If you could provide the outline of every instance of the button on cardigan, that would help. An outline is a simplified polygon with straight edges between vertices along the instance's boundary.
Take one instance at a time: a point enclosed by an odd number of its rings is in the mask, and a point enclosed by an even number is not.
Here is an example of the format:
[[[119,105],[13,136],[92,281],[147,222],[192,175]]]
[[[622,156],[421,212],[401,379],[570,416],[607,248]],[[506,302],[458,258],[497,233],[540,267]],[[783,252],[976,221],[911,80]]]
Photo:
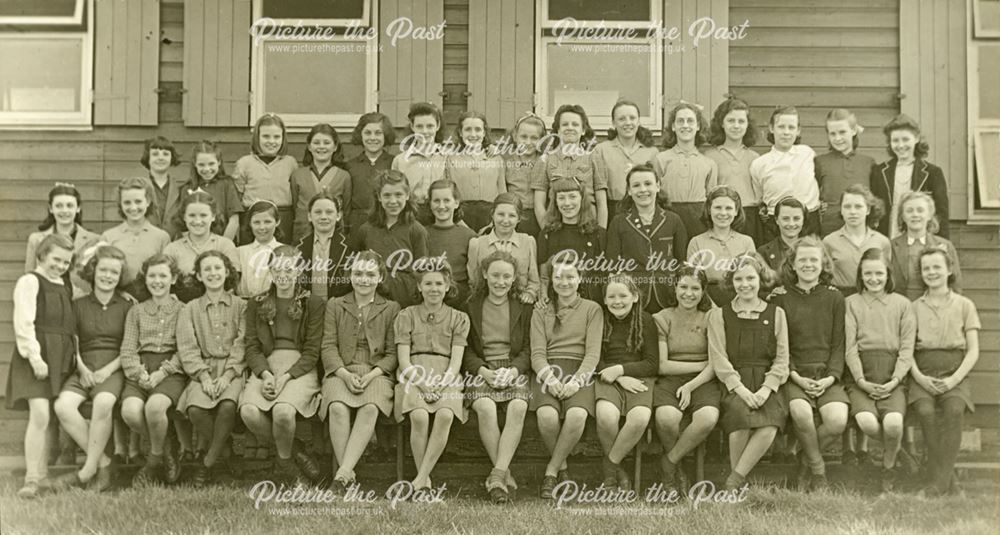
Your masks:
[[[390,378],[397,367],[397,350],[394,331],[394,321],[400,310],[398,303],[376,295],[372,303],[368,305],[368,309],[363,315],[356,303],[355,294],[352,292],[344,296],[329,300],[326,307],[321,355],[326,376],[332,375],[341,368],[357,362],[358,337],[364,335],[369,349],[365,363],[381,369]]]

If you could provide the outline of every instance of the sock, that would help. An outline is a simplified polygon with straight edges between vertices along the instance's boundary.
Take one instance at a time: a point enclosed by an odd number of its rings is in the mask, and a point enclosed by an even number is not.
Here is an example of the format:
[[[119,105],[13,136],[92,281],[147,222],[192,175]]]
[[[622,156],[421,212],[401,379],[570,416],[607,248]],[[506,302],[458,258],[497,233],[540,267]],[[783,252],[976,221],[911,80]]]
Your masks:
[[[824,461],[820,460],[816,462],[809,461],[809,466],[811,473],[817,475],[825,475],[825,465]]]

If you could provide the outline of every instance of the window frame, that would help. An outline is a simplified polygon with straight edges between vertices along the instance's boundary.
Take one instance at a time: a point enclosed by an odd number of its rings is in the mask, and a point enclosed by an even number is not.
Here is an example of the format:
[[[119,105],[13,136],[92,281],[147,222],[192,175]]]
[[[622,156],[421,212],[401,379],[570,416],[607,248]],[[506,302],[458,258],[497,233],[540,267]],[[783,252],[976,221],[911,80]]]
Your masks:
[[[33,31],[0,31],[0,41],[6,38],[22,40],[28,39],[51,40],[65,39],[80,42],[80,80],[79,87],[80,110],[71,112],[25,111],[27,112],[0,111],[0,130],[93,130],[93,79],[94,57],[94,11],[93,0],[82,0],[77,7],[86,6],[84,23],[85,29],[81,32]]]
[[[90,0],[75,0],[74,15],[64,16],[26,16],[0,15],[0,25],[20,25],[29,26],[36,25],[45,26],[80,25],[84,24],[83,16],[84,12],[84,5],[90,3]]]
[[[663,124],[663,76],[664,48],[655,32],[651,35],[647,35],[648,29],[661,18],[661,2],[654,0],[650,1],[650,19],[641,21],[612,21],[613,28],[635,28],[638,32],[638,37],[631,39],[590,40],[577,38],[562,38],[562,46],[590,45],[594,46],[615,45],[650,46],[649,67],[649,115],[640,116],[640,124],[654,132],[661,131]],[[550,33],[560,21],[548,19],[549,0],[536,1],[534,53],[535,70],[534,75],[535,113],[548,123],[553,123],[556,109],[548,109],[549,91],[547,46],[557,43],[558,38]],[[610,115],[605,115],[609,110],[587,110],[590,126],[596,133],[603,134],[614,125]]]
[[[378,104],[378,52],[380,36],[372,40],[352,38],[345,38],[343,34],[349,24],[360,19],[302,19],[303,25],[335,28],[336,37],[320,40],[288,39],[271,36],[265,37],[251,45],[250,92],[250,117],[249,126],[253,126],[256,118],[266,113],[278,113],[285,122],[287,130],[291,132],[305,132],[318,123],[326,123],[338,128],[349,128],[354,126],[363,114],[375,109]],[[266,55],[262,50],[268,43],[307,44],[333,44],[350,43],[356,46],[366,46],[365,56],[364,95],[365,109],[357,113],[325,113],[321,112],[302,114],[284,113],[279,110],[267,110],[266,105]],[[365,0],[364,7],[367,25],[362,22],[360,26],[351,26],[352,30],[359,31],[363,28],[378,28],[378,0]],[[263,0],[252,0],[251,25],[262,19]],[[273,19],[277,25],[294,20],[293,26],[299,19]]]
[[[977,172],[983,162],[978,142],[982,135],[995,132],[1000,128],[1000,117],[992,118],[980,118],[980,88],[979,63],[980,49],[986,47],[1000,48],[1000,40],[978,38],[975,34],[971,24],[967,29],[967,92],[968,146],[967,201],[968,215],[967,222],[971,224],[1000,224],[1000,206],[993,202],[984,195],[980,186],[987,185],[986,178],[981,176]],[[980,206],[976,206],[977,191],[980,198]]]

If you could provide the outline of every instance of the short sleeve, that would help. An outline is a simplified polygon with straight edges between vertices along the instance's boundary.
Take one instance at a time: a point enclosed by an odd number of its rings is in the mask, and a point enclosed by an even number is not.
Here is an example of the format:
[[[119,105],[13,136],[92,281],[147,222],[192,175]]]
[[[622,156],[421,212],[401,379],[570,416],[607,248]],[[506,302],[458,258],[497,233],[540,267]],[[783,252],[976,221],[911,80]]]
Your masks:
[[[409,308],[407,308],[399,312],[394,322],[395,342],[396,344],[407,345],[411,345],[411,335],[413,328],[412,314]]]
[[[653,316],[654,324],[656,325],[658,336],[658,340],[661,341],[666,342],[668,338],[671,326],[670,321],[670,317],[664,313],[658,313]]]
[[[470,321],[468,316],[466,313],[456,310],[451,331],[451,347],[465,347],[467,344],[470,327]]]
[[[978,313],[974,303],[970,300],[964,297],[962,309],[963,321],[963,333],[973,330],[980,330],[982,327]]]

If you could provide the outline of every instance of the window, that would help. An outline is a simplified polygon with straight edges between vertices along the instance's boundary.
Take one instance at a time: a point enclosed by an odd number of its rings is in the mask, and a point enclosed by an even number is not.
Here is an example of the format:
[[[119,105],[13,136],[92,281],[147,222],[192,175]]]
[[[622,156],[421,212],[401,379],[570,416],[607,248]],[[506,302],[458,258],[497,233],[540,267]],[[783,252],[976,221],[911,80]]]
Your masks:
[[[1000,2],[993,0],[974,0],[973,24],[968,36],[968,105],[973,171],[969,179],[969,191],[975,194],[970,196],[969,206],[970,210],[969,222],[1000,223],[1000,94],[995,90],[1000,84],[1000,30]]]
[[[543,0],[537,6],[535,89],[537,94],[536,113],[550,120],[560,105],[577,103],[586,109],[592,128],[599,130],[608,129],[612,123],[610,112],[617,99],[628,99],[639,105],[643,125],[655,130],[661,127],[662,78],[661,72],[663,60],[662,47],[655,32],[649,31],[660,19],[660,3],[655,1]]]
[[[326,122],[338,127],[352,127],[362,114],[375,108],[377,101],[377,40],[364,38],[374,26],[372,14],[374,0],[254,0],[252,39],[251,100],[251,121],[266,112],[281,115],[290,129],[306,129],[319,122]]]
[[[0,0],[0,72],[4,73],[0,80],[0,128],[71,128],[88,127],[91,122],[92,52],[92,2],[83,0],[42,2],[23,0]]]

